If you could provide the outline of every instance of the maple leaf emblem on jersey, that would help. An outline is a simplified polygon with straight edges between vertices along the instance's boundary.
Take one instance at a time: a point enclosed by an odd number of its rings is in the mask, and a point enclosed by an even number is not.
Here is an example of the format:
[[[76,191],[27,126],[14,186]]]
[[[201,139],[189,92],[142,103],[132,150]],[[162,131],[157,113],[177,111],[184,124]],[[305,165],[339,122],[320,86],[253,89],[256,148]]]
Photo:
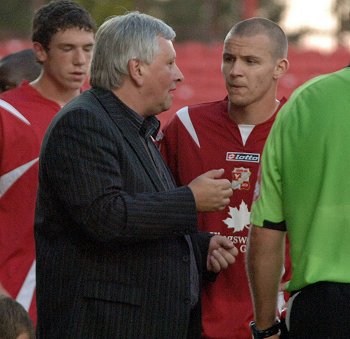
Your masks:
[[[250,212],[246,203],[242,200],[241,204],[240,204],[239,208],[229,206],[229,213],[230,217],[222,221],[229,227],[227,228],[233,228],[233,233],[242,231],[244,228],[248,228],[248,227],[250,223]]]

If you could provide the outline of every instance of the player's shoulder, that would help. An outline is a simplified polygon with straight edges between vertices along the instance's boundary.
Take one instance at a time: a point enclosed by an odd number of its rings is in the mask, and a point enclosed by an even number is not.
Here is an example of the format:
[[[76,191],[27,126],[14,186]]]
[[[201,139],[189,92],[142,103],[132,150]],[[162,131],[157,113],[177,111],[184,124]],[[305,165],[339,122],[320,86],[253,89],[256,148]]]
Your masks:
[[[30,97],[32,93],[32,89],[30,88],[29,83],[22,83],[21,85],[17,87],[4,92],[0,94],[0,100],[2,103],[6,103],[17,108],[21,106],[21,105],[24,101],[28,101],[28,97]]]
[[[227,110],[227,96],[224,100],[220,100],[189,105],[181,108],[165,123],[163,130],[165,131],[182,129],[185,126],[189,125],[193,125],[197,126],[202,124],[209,120],[215,119],[216,113],[222,112]]]
[[[25,117],[28,112],[24,113],[25,109],[24,108],[27,104],[28,100],[33,101],[28,99],[30,95],[29,83],[22,83],[20,86],[4,92],[0,96],[0,114],[2,121],[7,120],[10,116],[14,116],[23,122],[28,125],[30,124],[26,117]]]
[[[183,107],[176,112],[176,116],[181,119],[182,118],[188,115],[188,116],[192,117],[197,116],[206,117],[204,116],[208,114],[212,116],[213,112],[224,110],[227,109],[227,98],[223,99],[225,100],[220,100],[214,101],[195,104]]]

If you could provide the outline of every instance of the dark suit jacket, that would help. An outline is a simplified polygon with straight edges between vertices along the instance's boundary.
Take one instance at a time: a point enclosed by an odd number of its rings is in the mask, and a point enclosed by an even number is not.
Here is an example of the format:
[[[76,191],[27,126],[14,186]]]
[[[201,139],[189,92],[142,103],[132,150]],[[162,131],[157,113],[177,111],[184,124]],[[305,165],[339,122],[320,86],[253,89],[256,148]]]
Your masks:
[[[35,222],[35,232],[37,263],[38,338],[85,338],[146,338],[151,339],[186,338],[190,316],[189,247],[183,235],[190,233],[200,275],[205,269],[209,235],[197,232],[197,220],[193,195],[187,186],[166,191],[130,117],[130,111],[111,92],[100,89],[91,89],[70,103],[55,117],[44,138],[40,157],[39,186]],[[191,313],[193,334],[189,335],[194,338],[200,333],[200,305]]]

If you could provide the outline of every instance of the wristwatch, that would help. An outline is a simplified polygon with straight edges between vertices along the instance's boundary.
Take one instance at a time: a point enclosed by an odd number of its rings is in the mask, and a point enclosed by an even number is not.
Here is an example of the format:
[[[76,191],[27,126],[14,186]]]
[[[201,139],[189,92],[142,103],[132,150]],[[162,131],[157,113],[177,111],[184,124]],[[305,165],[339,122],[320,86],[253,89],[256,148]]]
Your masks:
[[[256,326],[255,322],[253,320],[249,325],[254,339],[258,339],[267,338],[280,332],[280,322],[278,321],[272,326],[268,328],[263,330],[259,330]]]

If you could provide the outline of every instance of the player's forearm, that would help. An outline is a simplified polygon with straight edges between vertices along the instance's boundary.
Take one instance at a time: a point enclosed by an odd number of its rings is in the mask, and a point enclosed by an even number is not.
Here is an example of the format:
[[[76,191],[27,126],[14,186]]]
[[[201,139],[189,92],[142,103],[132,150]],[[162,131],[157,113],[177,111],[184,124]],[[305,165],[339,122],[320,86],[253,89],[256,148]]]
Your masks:
[[[248,241],[247,262],[247,269],[250,287],[252,295],[256,325],[260,329],[270,328],[275,322],[276,316],[278,292],[284,260],[284,232],[271,230],[253,226],[252,225]]]

